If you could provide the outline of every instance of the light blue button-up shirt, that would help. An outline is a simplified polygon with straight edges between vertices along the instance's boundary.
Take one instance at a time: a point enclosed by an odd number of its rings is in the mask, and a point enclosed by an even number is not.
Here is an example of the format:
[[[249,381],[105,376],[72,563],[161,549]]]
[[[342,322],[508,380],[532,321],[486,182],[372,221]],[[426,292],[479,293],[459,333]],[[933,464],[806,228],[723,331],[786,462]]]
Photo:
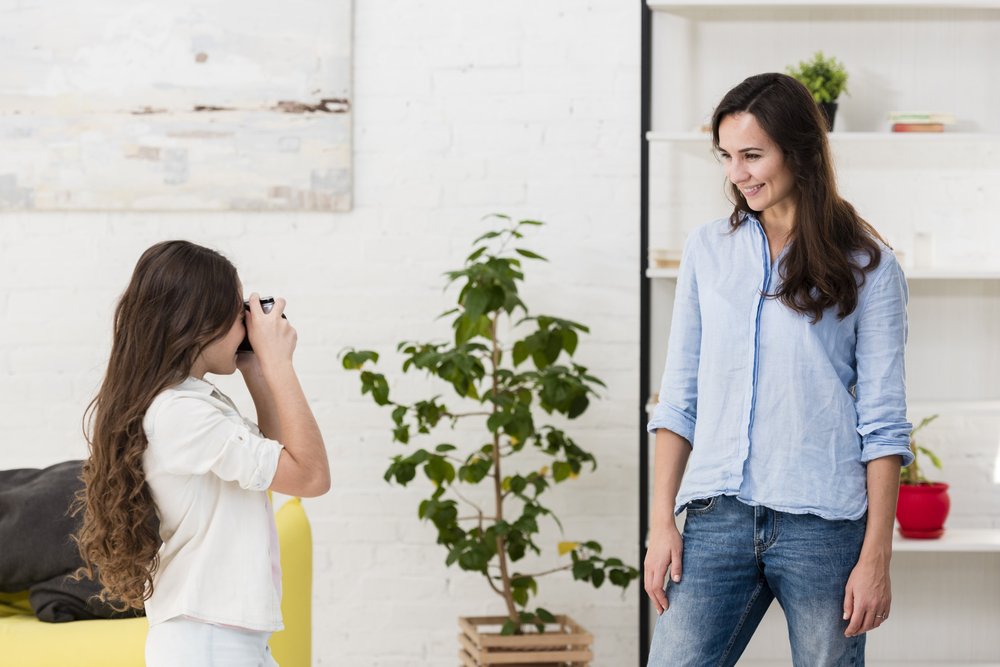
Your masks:
[[[732,494],[745,503],[793,513],[812,513],[827,519],[859,519],[867,509],[866,462],[884,456],[900,454],[906,466],[913,460],[909,447],[911,424],[906,421],[904,350],[907,334],[907,285],[893,252],[883,245],[880,264],[867,275],[854,312],[840,321],[835,308],[828,309],[818,323],[761,293],[775,294],[781,280],[778,269],[784,252],[772,266],[768,243],[760,222],[751,214],[732,234],[728,217],[698,227],[686,242],[679,271],[666,365],[658,401],[647,430],[666,428],[689,440],[693,448],[676,502],[676,514],[692,499]]]

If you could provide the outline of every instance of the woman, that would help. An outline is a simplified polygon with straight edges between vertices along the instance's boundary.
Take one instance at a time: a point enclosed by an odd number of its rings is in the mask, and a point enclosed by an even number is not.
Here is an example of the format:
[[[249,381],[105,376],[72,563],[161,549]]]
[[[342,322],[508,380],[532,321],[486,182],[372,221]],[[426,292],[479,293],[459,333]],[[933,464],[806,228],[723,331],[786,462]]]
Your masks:
[[[86,566],[80,573],[93,578],[96,567],[106,597],[119,599],[125,607],[144,608],[150,625],[145,652],[148,667],[228,665],[235,667],[276,667],[267,644],[272,632],[282,630],[280,560],[275,522],[266,490],[301,496],[322,496],[331,484],[324,442],[291,364],[297,333],[281,315],[285,302],[280,298],[266,315],[255,292],[245,310],[237,269],[218,252],[184,241],[167,241],[150,247],[141,258],[116,308],[110,359],[102,388],[91,405],[90,457],[83,468],[85,487],[78,499],[85,518],[77,540]],[[231,401],[205,379],[206,374],[231,374],[239,369],[255,404],[260,427],[242,418]],[[254,352],[237,352],[247,333]]]
[[[791,76],[763,73],[746,79],[725,96],[713,114],[713,143],[723,162],[736,208],[731,216],[699,227],[689,237],[683,253],[660,398],[648,427],[656,436],[655,485],[649,546],[645,560],[645,587],[659,614],[648,665],[653,666],[735,665],[772,600],[778,598],[788,621],[794,664],[802,667],[863,666],[865,633],[886,621],[890,612],[889,562],[900,466],[911,462],[905,404],[903,352],[907,333],[905,278],[893,255],[874,230],[837,191],[824,121],[808,90]],[[675,527],[674,516],[687,509],[683,537]]]

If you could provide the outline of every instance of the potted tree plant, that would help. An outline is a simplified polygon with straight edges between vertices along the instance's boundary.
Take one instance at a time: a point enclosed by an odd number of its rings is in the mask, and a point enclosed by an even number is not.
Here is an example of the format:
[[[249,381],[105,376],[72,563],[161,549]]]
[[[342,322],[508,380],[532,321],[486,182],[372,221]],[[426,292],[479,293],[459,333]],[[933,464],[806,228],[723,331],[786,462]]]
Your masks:
[[[817,51],[811,61],[799,61],[797,68],[787,67],[786,72],[805,85],[819,106],[827,122],[827,131],[833,131],[834,119],[838,105],[837,100],[842,92],[847,94],[846,85],[848,75],[842,63],[833,57],[828,59],[824,58],[822,51]]]
[[[541,501],[546,491],[577,478],[586,464],[596,470],[596,460],[558,426],[536,423],[537,408],[546,414],[558,413],[571,420],[583,414],[601,381],[572,360],[581,333],[590,332],[583,324],[547,315],[530,316],[518,293],[518,282],[523,281],[521,258],[548,261],[533,252],[513,245],[522,239],[524,230],[543,223],[497,215],[498,227],[478,237],[463,269],[447,273],[450,282],[463,281],[452,316],[453,340],[448,342],[401,342],[396,350],[404,354],[403,373],[416,369],[447,384],[465,407],[444,404],[439,393],[409,404],[391,400],[387,378],[365,367],[379,360],[378,352],[349,348],[342,356],[344,368],[361,371],[361,394],[369,394],[378,405],[392,407],[392,438],[405,446],[413,436],[430,436],[438,427],[468,419],[481,422],[487,442],[462,449],[448,442],[393,458],[384,479],[406,486],[421,468],[430,483],[431,495],[419,504],[418,517],[432,522],[447,553],[446,564],[482,574],[491,590],[505,601],[505,616],[460,618],[461,658],[469,665],[496,663],[588,662],[592,637],[567,616],[557,616],[541,607],[529,608],[530,599],[538,594],[537,579],[564,570],[599,589],[606,581],[625,590],[639,572],[616,557],[604,557],[600,543],[587,540],[559,542],[559,555],[569,555],[569,563],[541,572],[519,571],[513,566],[530,552],[542,554],[536,541],[542,516],[559,521]],[[503,340],[500,328],[502,314],[512,319],[518,313],[524,316],[516,324],[532,328],[521,340]],[[552,458],[548,465],[513,471],[515,458],[524,459],[530,450]],[[480,483],[490,487],[487,494],[471,489]],[[499,626],[499,632],[485,632],[487,626]]]
[[[938,538],[945,532],[943,526],[950,508],[950,500],[947,493],[948,485],[944,483],[927,481],[920,469],[917,460],[920,453],[925,454],[934,466],[941,470],[941,461],[931,450],[917,444],[914,438],[915,434],[936,419],[938,414],[924,419],[910,434],[910,446],[915,458],[910,465],[901,469],[900,478],[900,488],[896,516],[900,526],[900,532],[904,537],[928,539]]]

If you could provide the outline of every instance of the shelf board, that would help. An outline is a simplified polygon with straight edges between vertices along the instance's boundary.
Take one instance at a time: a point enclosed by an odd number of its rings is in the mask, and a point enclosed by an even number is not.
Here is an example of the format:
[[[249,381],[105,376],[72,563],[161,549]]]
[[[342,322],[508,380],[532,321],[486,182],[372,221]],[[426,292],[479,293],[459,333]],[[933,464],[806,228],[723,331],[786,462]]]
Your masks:
[[[943,269],[921,270],[915,269],[903,270],[907,281],[918,280],[1000,280],[1000,270],[977,270]],[[649,267],[646,272],[647,278],[677,280],[679,268],[665,268]]]
[[[982,142],[995,142],[1000,141],[1000,134],[992,133],[945,132],[941,133],[929,132],[886,132],[831,132],[828,136],[832,143],[912,142],[916,141],[965,142],[975,141]],[[703,143],[710,147],[712,134],[708,132],[657,132],[649,131],[646,138],[651,142],[678,143]]]
[[[934,414],[965,415],[978,415],[983,416],[1000,415],[1000,400],[983,400],[981,401],[910,401],[907,406],[908,416],[928,416]],[[656,404],[651,402],[645,406],[646,414],[652,414]]]
[[[899,9],[932,9],[965,10],[1000,9],[1000,1],[994,0],[772,0],[647,0],[648,7],[654,11],[670,12],[699,9],[760,8],[783,8],[796,9],[829,8]]]
[[[911,539],[903,538],[897,531],[893,537],[893,552],[1000,552],[1000,529],[946,529],[944,535],[937,539]]]
[[[679,268],[661,268],[652,267],[647,268],[646,275],[649,278],[655,278],[676,279],[678,276]]]
[[[972,270],[950,269],[912,269],[908,270],[904,269],[905,276],[908,281],[913,280],[996,280],[1000,279],[1000,270]]]

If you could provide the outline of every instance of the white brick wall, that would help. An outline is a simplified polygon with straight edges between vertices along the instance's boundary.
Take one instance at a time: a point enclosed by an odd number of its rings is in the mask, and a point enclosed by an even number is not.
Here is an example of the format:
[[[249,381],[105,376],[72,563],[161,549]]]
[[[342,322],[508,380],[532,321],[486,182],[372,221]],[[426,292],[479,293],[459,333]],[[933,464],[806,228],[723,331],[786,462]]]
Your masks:
[[[101,380],[108,347],[111,309],[142,250],[162,238],[183,237],[221,249],[237,263],[245,288],[287,297],[289,315],[300,333],[296,364],[325,436],[332,462],[334,489],[326,497],[306,502],[315,536],[314,663],[349,667],[455,664],[457,616],[501,612],[503,607],[480,579],[446,567],[432,527],[418,522],[415,507],[426,490],[419,481],[404,490],[381,481],[387,458],[402,448],[389,442],[389,414],[358,395],[358,375],[342,371],[334,355],[346,345],[391,352],[400,339],[445,337],[448,323],[432,321],[454,295],[441,295],[441,272],[460,266],[484,214],[499,211],[548,221],[525,245],[552,259],[549,265],[529,265],[524,297],[534,312],[562,315],[592,326],[579,348],[578,359],[609,384],[604,398],[573,426],[572,436],[597,455],[601,467],[552,493],[551,502],[572,537],[600,540],[609,552],[636,562],[636,423],[638,340],[638,4],[610,0],[488,3],[358,2],[355,11],[355,210],[349,214],[21,214],[0,216],[0,421],[5,425],[0,468],[35,467],[85,455],[79,419]],[[540,602],[553,611],[570,613],[596,636],[597,665],[634,665],[637,658],[636,585],[624,599],[608,587],[596,592],[562,574],[542,580]],[[393,388],[410,396],[423,391],[421,378],[399,377],[395,357],[388,353],[381,367],[393,377]],[[250,412],[249,399],[234,377],[218,381]],[[558,531],[549,526],[540,541],[550,548],[541,566],[554,562]]]

